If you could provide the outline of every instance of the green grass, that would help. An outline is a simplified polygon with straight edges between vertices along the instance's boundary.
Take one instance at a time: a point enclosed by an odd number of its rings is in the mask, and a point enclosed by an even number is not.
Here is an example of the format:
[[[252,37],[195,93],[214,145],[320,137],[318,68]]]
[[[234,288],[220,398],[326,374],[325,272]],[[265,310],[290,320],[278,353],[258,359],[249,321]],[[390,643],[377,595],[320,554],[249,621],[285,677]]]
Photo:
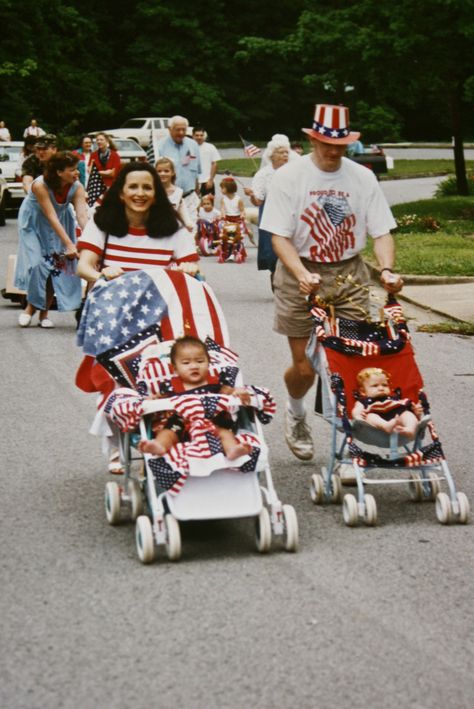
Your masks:
[[[474,276],[474,197],[444,197],[436,199],[415,202],[393,206],[393,212],[396,219],[402,221],[404,217],[416,217],[413,227],[408,226],[394,232],[396,247],[396,271],[406,274],[446,276]],[[370,262],[375,263],[371,240],[365,250],[364,255]],[[429,228],[434,222],[438,229],[432,232]]]
[[[394,169],[389,171],[384,177],[384,179],[398,179],[420,177],[425,177],[448,174],[454,174],[455,170],[454,161],[447,159],[424,159],[416,160],[402,159],[396,158]],[[470,170],[474,169],[474,161],[466,161],[466,169]]]
[[[420,325],[417,329],[418,331],[432,333],[438,333],[455,334],[467,336],[474,336],[474,322],[448,322]]]
[[[397,159],[395,162],[395,168],[384,175],[382,175],[382,179],[399,179],[454,174],[454,161],[445,159],[419,160],[407,160]],[[222,173],[227,170],[236,176],[247,177],[252,177],[259,168],[260,164],[259,158],[254,161],[249,158],[236,158],[219,161],[219,172]],[[466,168],[469,170],[474,170],[474,161],[466,161]]]

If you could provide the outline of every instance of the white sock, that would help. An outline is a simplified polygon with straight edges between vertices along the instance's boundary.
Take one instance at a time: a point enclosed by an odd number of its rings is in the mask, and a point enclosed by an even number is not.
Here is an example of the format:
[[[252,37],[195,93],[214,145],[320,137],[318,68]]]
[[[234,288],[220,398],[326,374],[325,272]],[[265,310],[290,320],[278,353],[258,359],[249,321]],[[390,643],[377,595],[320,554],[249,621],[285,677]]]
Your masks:
[[[304,402],[304,397],[299,399],[292,398],[291,396],[288,396],[288,404],[287,402],[288,409],[294,416],[299,417],[304,417],[306,412]]]

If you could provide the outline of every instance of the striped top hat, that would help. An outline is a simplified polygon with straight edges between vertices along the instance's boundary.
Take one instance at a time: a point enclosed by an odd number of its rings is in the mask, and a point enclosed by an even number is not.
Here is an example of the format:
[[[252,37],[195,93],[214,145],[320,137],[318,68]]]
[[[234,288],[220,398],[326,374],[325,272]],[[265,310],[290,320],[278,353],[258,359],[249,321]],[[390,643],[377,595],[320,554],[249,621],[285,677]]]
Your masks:
[[[325,143],[337,144],[344,145],[349,144],[359,139],[360,132],[350,132],[349,113],[349,109],[341,105],[337,105],[316,104],[314,119],[312,128],[301,129],[311,137]]]

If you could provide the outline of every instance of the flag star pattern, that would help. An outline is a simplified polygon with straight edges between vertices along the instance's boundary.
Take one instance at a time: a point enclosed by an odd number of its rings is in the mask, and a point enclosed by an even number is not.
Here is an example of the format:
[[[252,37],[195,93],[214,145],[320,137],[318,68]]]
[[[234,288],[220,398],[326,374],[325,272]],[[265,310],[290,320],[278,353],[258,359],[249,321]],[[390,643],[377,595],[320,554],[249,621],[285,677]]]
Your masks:
[[[93,206],[101,196],[101,195],[105,193],[107,189],[94,162],[90,171],[86,189],[87,195],[87,202],[89,207]]]

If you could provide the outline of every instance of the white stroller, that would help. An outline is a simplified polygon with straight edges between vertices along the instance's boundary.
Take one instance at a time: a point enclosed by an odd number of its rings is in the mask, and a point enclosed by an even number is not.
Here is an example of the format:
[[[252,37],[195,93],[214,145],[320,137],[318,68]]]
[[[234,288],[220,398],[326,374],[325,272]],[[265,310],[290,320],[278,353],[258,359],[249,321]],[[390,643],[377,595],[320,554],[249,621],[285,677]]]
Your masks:
[[[118,443],[124,476],[120,483],[111,480],[105,486],[105,510],[108,523],[116,526],[124,517],[124,510],[136,524],[136,547],[139,558],[144,564],[155,560],[157,548],[164,547],[169,560],[178,560],[181,555],[180,521],[252,518],[256,524],[256,549],[261,553],[270,551],[273,536],[281,538],[286,551],[296,551],[298,544],[298,523],[294,508],[280,501],[275,490],[256,399],[254,408],[242,407],[238,415],[238,433],[259,439],[259,451],[252,465],[237,467],[223,456],[217,457],[218,467],[196,461],[184,471],[157,466],[155,456],[137,451],[139,441],[150,437],[150,418],[170,408],[170,399],[144,400],[135,389],[142,352],[152,344],[161,354],[158,378],[164,381],[173,374],[168,360],[170,347],[176,337],[189,333],[205,342],[215,371],[223,367],[231,368],[239,385],[241,381],[235,356],[228,348],[228,331],[223,313],[209,285],[178,272],[152,269],[125,275],[92,291],[93,302],[86,304],[79,331],[79,341],[88,355],[93,355],[115,380],[117,387],[108,398],[99,415],[104,425],[106,414],[109,422],[122,424],[118,432]],[[113,303],[120,303],[120,294],[128,290],[134,280],[134,301],[125,303],[126,336],[116,337],[111,348],[108,340],[97,349],[97,344],[88,343],[87,331],[95,328],[94,314]],[[150,309],[151,301],[155,319],[143,317],[143,303]],[[132,328],[132,323],[139,323],[139,329]],[[122,326],[116,323],[115,332]]]

